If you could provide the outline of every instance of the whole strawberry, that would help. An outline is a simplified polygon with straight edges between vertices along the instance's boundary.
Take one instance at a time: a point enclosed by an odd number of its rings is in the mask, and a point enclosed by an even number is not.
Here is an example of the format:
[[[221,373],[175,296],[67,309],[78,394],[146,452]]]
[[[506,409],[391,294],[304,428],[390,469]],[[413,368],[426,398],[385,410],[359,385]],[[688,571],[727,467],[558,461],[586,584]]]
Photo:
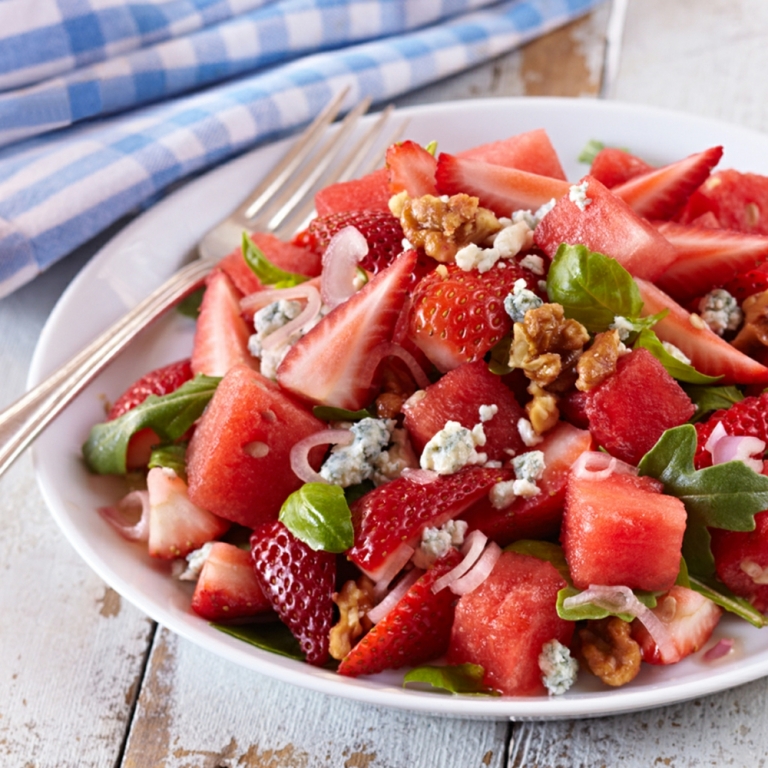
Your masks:
[[[185,359],[151,371],[137,380],[120,396],[112,406],[107,416],[108,420],[113,420],[140,404],[150,395],[162,396],[175,390],[192,377],[189,359]]]
[[[483,357],[512,328],[512,320],[504,308],[504,299],[512,290],[516,281],[524,277],[529,289],[537,291],[537,278],[528,270],[521,267],[515,262],[509,260],[504,266],[498,265],[483,273],[477,270],[465,271],[453,263],[422,278],[414,291],[409,321],[409,336],[439,370],[445,372],[467,362],[472,362]]]
[[[745,436],[756,437],[768,443],[768,392],[755,397],[748,397],[725,410],[719,410],[712,414],[706,422],[696,424],[698,443],[694,463],[697,469],[711,466],[712,460],[711,454],[704,447],[716,425],[721,422],[727,434],[731,436]]]
[[[338,669],[339,674],[352,677],[377,673],[387,669],[396,669],[406,665],[415,666],[440,656],[447,650],[454,613],[456,598],[449,588],[445,588],[436,594],[432,590],[432,583],[457,565],[462,558],[457,549],[451,549],[417,580],[394,607],[343,659]]]
[[[336,563],[335,555],[321,551],[314,551],[296,537],[278,520],[258,527],[251,536],[251,554],[256,575],[262,590],[274,609],[299,642],[308,663],[321,666],[328,660],[329,634],[333,621],[333,606],[332,595],[335,585]]]

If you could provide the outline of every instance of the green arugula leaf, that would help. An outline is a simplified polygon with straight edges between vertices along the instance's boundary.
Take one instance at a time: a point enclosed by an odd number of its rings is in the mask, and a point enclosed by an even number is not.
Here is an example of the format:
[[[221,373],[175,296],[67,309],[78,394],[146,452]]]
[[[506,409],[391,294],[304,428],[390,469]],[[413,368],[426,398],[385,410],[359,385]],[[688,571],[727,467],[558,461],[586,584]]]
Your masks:
[[[354,540],[354,533],[351,520],[351,512],[344,495],[344,490],[339,486],[317,482],[305,484],[286,499],[279,513],[279,520],[298,538],[312,549],[335,553],[341,553],[352,547]]]
[[[602,142],[593,139],[588,141],[577,158],[578,162],[591,165],[593,163],[596,156],[606,145]]]
[[[560,545],[545,541],[521,539],[510,544],[503,550],[534,557],[552,564],[568,584],[572,585],[572,580],[562,547]]]
[[[201,287],[190,294],[177,304],[176,308],[179,313],[187,317],[194,319],[198,318],[203,296],[205,292],[205,287]]]
[[[219,382],[220,378],[198,375],[171,393],[161,396],[151,395],[142,403],[116,419],[95,425],[83,447],[83,456],[90,470],[100,474],[126,474],[126,454],[129,440],[134,433],[146,427],[153,429],[163,442],[173,442],[182,437],[203,412]]]
[[[315,406],[313,409],[313,416],[324,421],[358,421],[367,418],[375,418],[375,414],[367,409],[362,409],[355,411],[329,406]]]
[[[210,623],[214,628],[222,632],[261,649],[297,660],[304,660],[305,656],[301,650],[299,643],[284,623],[278,621],[276,622],[231,625],[216,623]]]
[[[768,626],[768,618],[756,609],[746,599],[736,596],[722,583],[710,580],[690,578],[690,587],[714,602],[725,610],[738,616],[758,628]]]
[[[744,399],[742,392],[735,386],[724,386],[720,387],[692,385],[682,387],[697,407],[695,414],[689,421],[696,422],[703,420],[707,415],[716,410],[727,409]]]
[[[604,332],[614,321],[615,316],[629,318],[639,316],[643,303],[637,286],[630,274],[616,260],[597,252],[592,252],[586,246],[561,244],[558,248],[547,276],[547,291],[550,301],[562,304],[566,316],[580,322],[592,333]]]
[[[755,528],[754,514],[768,508],[768,477],[756,473],[741,461],[733,461],[698,470],[694,468],[693,461],[697,445],[697,437],[694,425],[687,424],[665,431],[652,450],[643,457],[638,467],[639,474],[656,478],[663,483],[665,493],[678,497],[684,502],[688,517],[683,544],[683,554],[690,572],[698,577],[711,577],[714,573],[714,561],[710,547],[711,538],[708,529],[712,527],[737,531],[749,531]]]
[[[403,687],[405,687],[410,683],[424,683],[436,688],[444,690],[454,694],[499,696],[499,693],[483,684],[484,670],[482,666],[470,663],[466,663],[458,665],[438,666],[425,665],[413,669],[404,676]]]
[[[716,383],[722,376],[713,377],[700,373],[692,366],[679,360],[666,350],[654,331],[645,328],[640,333],[634,343],[633,348],[645,348],[655,357],[659,360],[670,375],[677,380],[691,384],[704,385]]]
[[[174,444],[158,446],[152,449],[148,466],[149,469],[159,467],[170,468],[180,477],[186,481],[186,457],[187,443],[176,443]]]
[[[245,231],[242,237],[242,251],[244,259],[250,268],[259,279],[263,285],[268,285],[274,288],[284,288],[293,287],[308,280],[308,277],[297,273],[291,273],[283,270],[274,265],[251,239]]]
[[[634,615],[611,611],[603,607],[589,603],[584,604],[573,607],[565,607],[564,602],[567,598],[579,595],[582,591],[570,585],[558,591],[556,607],[559,618],[570,621],[577,621],[591,619],[601,619],[610,616],[616,616],[627,622],[633,621]],[[638,590],[633,591],[638,600],[649,608],[656,607],[657,601],[655,593]]]

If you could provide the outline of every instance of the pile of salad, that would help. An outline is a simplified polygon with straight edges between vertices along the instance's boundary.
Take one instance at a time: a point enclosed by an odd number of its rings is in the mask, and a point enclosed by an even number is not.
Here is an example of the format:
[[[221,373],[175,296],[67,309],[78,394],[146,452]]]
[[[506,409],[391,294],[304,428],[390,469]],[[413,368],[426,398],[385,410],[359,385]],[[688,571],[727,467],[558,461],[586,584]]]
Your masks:
[[[247,235],[183,307],[197,318],[192,355],[148,373],[125,390],[82,446],[90,471],[141,478],[140,488],[99,512],[119,533],[169,564],[169,577],[195,583],[190,610],[244,641],[355,677],[405,667],[404,684],[421,683],[458,693],[518,696],[565,693],[580,675],[596,675],[606,686],[625,686],[646,664],[669,665],[697,652],[710,661],[734,652],[731,639],[710,639],[725,611],[762,628],[768,609],[768,472],[763,461],[768,437],[768,216],[768,177],[717,169],[723,148],[712,147],[659,168],[622,149],[592,145],[584,152],[589,174],[569,182],[545,130],[535,130],[453,155],[407,141],[389,147],[384,168],[364,178],[329,186],[316,195],[316,218],[289,243],[263,233]]]

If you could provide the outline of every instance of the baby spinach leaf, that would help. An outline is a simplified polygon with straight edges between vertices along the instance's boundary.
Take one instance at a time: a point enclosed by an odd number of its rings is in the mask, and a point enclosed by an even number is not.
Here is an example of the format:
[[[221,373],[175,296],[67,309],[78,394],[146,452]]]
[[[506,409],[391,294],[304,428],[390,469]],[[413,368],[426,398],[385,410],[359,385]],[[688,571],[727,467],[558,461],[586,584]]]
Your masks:
[[[677,380],[691,384],[704,385],[716,383],[722,376],[713,377],[700,373],[693,366],[678,359],[667,350],[657,336],[655,332],[649,329],[644,329],[640,333],[634,343],[633,348],[645,348],[655,357],[659,360],[670,375]]]
[[[126,474],[126,454],[129,440],[133,434],[146,427],[153,429],[163,442],[173,442],[181,438],[200,416],[211,398],[219,382],[220,378],[198,375],[171,393],[161,396],[151,395],[142,403],[116,419],[95,425],[83,447],[83,453],[87,466],[94,472],[101,474]]]
[[[714,560],[710,548],[711,538],[708,529],[712,527],[736,531],[749,531],[755,528],[754,514],[768,508],[768,477],[756,473],[741,461],[732,461],[699,470],[694,469],[693,461],[697,445],[697,437],[694,425],[688,424],[665,431],[652,449],[643,458],[638,466],[639,474],[654,477],[663,483],[665,493],[680,498],[684,503],[688,517],[683,544],[683,554],[691,574],[707,578],[714,574]]]
[[[291,273],[283,270],[274,265],[251,239],[245,231],[242,237],[242,251],[244,259],[250,268],[263,284],[276,288],[286,288],[295,286],[308,280],[308,277],[297,273]]]
[[[405,687],[410,683],[425,683],[433,687],[447,691],[454,694],[499,696],[499,693],[483,684],[484,670],[482,666],[470,663],[466,663],[458,665],[438,666],[425,665],[413,669],[404,676],[403,687]]]
[[[323,483],[315,482],[305,484],[286,499],[279,513],[279,520],[298,538],[312,549],[341,554],[354,544],[354,533],[351,520],[351,513],[344,494],[344,490],[339,486]]]
[[[581,322],[592,334],[604,331],[613,323],[616,316],[631,318],[639,316],[643,303],[637,286],[630,274],[616,260],[597,252],[590,251],[586,246],[561,244],[558,248],[547,276],[547,291],[550,301],[562,304],[566,316]]]
[[[689,385],[682,387],[697,407],[696,412],[690,421],[695,422],[703,420],[705,416],[714,411],[728,408],[744,399],[744,396],[736,386],[725,386],[719,387],[695,385]]]

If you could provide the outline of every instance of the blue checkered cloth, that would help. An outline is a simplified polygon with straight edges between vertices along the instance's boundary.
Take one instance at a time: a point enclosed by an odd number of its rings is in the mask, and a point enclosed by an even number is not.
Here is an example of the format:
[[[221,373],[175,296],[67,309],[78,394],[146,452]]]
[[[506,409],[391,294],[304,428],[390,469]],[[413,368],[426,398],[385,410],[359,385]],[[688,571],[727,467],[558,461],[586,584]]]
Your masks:
[[[350,86],[349,105],[368,95],[377,104],[502,54],[590,10],[603,0],[248,0],[38,0],[3,0],[0,4],[0,297],[7,294],[125,215],[141,208],[177,181],[228,159],[261,142],[308,122],[343,86]]]

